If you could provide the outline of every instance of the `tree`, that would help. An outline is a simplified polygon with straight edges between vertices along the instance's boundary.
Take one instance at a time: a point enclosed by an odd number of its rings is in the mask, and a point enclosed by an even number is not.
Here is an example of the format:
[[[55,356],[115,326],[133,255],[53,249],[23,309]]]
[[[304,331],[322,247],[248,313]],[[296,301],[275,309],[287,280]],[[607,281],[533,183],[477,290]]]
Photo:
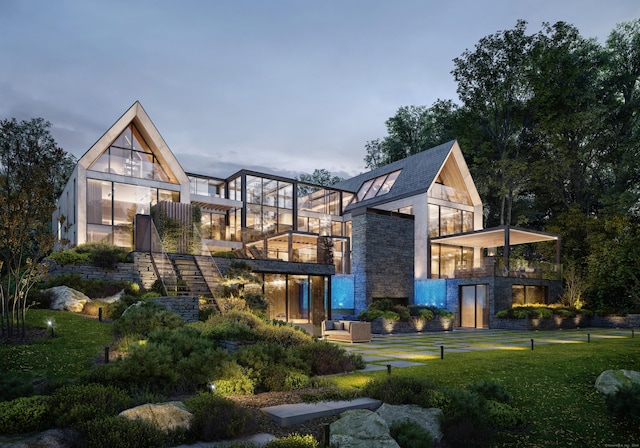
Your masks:
[[[454,138],[453,131],[457,109],[456,105],[450,100],[438,100],[429,109],[425,106],[403,106],[398,109],[395,115],[386,121],[388,135],[381,140],[377,139],[366,142],[365,147],[367,153],[364,160],[367,167],[371,169],[385,165],[436,146]]]
[[[344,180],[344,179],[338,176],[332,175],[328,170],[324,169],[315,169],[312,174],[301,173],[298,180],[316,185],[325,186],[330,186],[335,184]]]
[[[452,73],[458,85],[457,92],[466,110],[468,119],[475,123],[474,143],[468,149],[473,152],[477,171],[482,172],[480,182],[499,195],[499,211],[492,213],[498,216],[500,225],[511,224],[514,201],[525,189],[527,178],[527,158],[530,150],[529,133],[532,117],[526,105],[531,95],[527,77],[532,38],[526,34],[526,21],[519,20],[514,29],[504,31],[482,38],[476,45],[473,51],[467,50],[458,58],[453,59],[455,67]]]
[[[49,131],[51,124],[40,118],[18,122],[14,119],[0,121],[0,259],[4,281],[0,287],[2,322],[2,334],[15,335],[20,326],[24,335],[24,325],[28,303],[28,293],[33,284],[46,272],[46,266],[39,262],[53,246],[53,236],[51,226],[51,216],[54,211],[57,197],[66,180],[60,178],[61,173],[66,173],[71,160],[69,155],[57,145]]]

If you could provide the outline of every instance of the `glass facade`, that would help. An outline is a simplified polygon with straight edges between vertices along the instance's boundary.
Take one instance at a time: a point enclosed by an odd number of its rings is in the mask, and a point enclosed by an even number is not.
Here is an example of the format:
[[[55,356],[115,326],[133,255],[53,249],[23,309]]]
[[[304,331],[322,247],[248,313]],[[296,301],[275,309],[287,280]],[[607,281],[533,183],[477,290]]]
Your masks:
[[[489,312],[488,289],[488,285],[481,284],[475,285],[465,285],[460,287],[459,322],[459,327],[476,328],[489,328]]]
[[[130,184],[93,179],[87,179],[87,242],[105,241],[123,247],[131,248],[133,244],[132,237],[132,225],[135,214],[149,214],[152,206],[160,201],[179,202],[180,198],[179,192]]]
[[[93,171],[115,174],[135,178],[156,180],[164,182],[177,183],[161,165],[140,134],[135,126],[131,124],[125,130],[100,157],[93,164],[89,169]]]
[[[470,247],[452,246],[437,244],[431,244],[431,278],[455,278],[456,271],[469,269],[473,267],[474,249]]]
[[[310,323],[319,326],[325,317],[325,299],[326,293],[325,278],[321,276],[316,276],[285,274],[264,274],[263,289],[265,298],[269,304],[268,314],[270,319],[283,320],[294,323]]]
[[[534,285],[512,285],[512,306],[538,304],[547,304],[547,290],[546,286]]]
[[[437,205],[429,204],[428,208],[429,220],[429,237],[433,238],[461,233],[474,231],[474,216],[473,212]]]
[[[264,236],[284,232],[293,229],[293,183],[250,175],[246,175],[246,197],[245,214],[246,218],[247,241],[254,241]]]

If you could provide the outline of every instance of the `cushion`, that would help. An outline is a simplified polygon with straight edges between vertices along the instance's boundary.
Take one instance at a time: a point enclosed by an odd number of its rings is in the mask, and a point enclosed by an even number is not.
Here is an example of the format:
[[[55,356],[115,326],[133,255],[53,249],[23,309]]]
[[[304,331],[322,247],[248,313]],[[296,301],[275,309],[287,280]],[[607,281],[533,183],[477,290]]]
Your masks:
[[[326,321],[325,322],[325,330],[333,330],[334,328],[334,322],[329,320],[328,320]]]
[[[343,331],[344,329],[344,324],[341,322],[334,322],[334,330]]]
[[[351,321],[347,321],[343,323],[344,329],[344,330],[349,331],[350,331],[351,323],[352,323]]]

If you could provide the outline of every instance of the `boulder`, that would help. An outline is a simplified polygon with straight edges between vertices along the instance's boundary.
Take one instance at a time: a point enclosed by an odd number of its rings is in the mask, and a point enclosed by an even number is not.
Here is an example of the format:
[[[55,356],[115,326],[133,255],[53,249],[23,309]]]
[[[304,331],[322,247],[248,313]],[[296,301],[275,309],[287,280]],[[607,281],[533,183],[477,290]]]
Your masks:
[[[178,401],[153,404],[145,404],[121,412],[120,415],[133,420],[140,419],[150,422],[157,428],[166,432],[178,428],[189,428],[192,415],[183,403]]]
[[[84,305],[91,300],[91,299],[82,293],[67,286],[58,286],[41,291],[50,294],[52,298],[51,301],[50,308],[56,310],[65,310],[78,313],[82,312]]]
[[[107,297],[95,299],[93,300],[99,301],[105,303],[112,303],[121,300],[121,298],[124,294],[124,289],[114,295]]]
[[[78,433],[72,430],[66,429],[52,429],[32,435],[18,441],[11,442],[7,442],[1,445],[6,448],[69,448],[77,445]]]
[[[620,386],[636,383],[640,383],[640,372],[621,369],[623,370],[606,370],[601,373],[596,380],[595,385],[596,389],[605,394],[615,393]]]
[[[366,410],[352,410],[341,414],[341,418],[330,425],[330,442],[332,446],[338,446],[341,448],[368,448],[372,447],[383,448],[399,448],[399,444],[389,435],[389,428],[384,419],[372,411]]]
[[[440,423],[439,419],[442,414],[442,410],[435,408],[425,408],[415,405],[392,405],[384,403],[380,407],[376,412],[379,416],[383,418],[389,427],[395,422],[400,421],[410,420],[416,423],[431,434],[434,440],[440,441],[443,435],[440,428]]]

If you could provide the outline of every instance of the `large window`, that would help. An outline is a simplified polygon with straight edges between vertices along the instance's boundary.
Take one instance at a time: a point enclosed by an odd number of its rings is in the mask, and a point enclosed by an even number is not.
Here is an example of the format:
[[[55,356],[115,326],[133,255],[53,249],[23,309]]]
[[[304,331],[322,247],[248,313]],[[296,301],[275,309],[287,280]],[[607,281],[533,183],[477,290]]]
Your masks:
[[[546,286],[532,285],[512,285],[512,306],[536,304],[547,304],[547,290]]]
[[[389,192],[400,174],[402,170],[398,170],[391,173],[385,174],[373,179],[370,179],[364,182],[352,200],[352,203],[356,203],[376,197],[381,196]]]
[[[428,206],[429,220],[429,236],[434,238],[449,235],[473,231],[474,221],[474,216],[473,212],[453,208],[431,204]]]
[[[179,202],[180,198],[179,192],[122,183],[92,179],[87,179],[87,242],[104,241],[124,247],[130,247],[132,243],[131,236],[133,220],[136,214],[149,214],[151,206],[160,201]]]
[[[166,182],[177,183],[177,181],[171,179],[167,172],[161,165],[134,125],[129,125],[124,131],[90,168],[93,171],[116,174],[129,177],[157,180]]]
[[[262,236],[292,230],[293,226],[293,183],[256,176],[246,175],[246,227],[251,240]],[[230,193],[232,192],[232,184],[229,185]]]
[[[474,249],[470,247],[452,246],[437,244],[431,244],[431,278],[456,278],[456,271],[469,269],[473,267],[473,259]]]

